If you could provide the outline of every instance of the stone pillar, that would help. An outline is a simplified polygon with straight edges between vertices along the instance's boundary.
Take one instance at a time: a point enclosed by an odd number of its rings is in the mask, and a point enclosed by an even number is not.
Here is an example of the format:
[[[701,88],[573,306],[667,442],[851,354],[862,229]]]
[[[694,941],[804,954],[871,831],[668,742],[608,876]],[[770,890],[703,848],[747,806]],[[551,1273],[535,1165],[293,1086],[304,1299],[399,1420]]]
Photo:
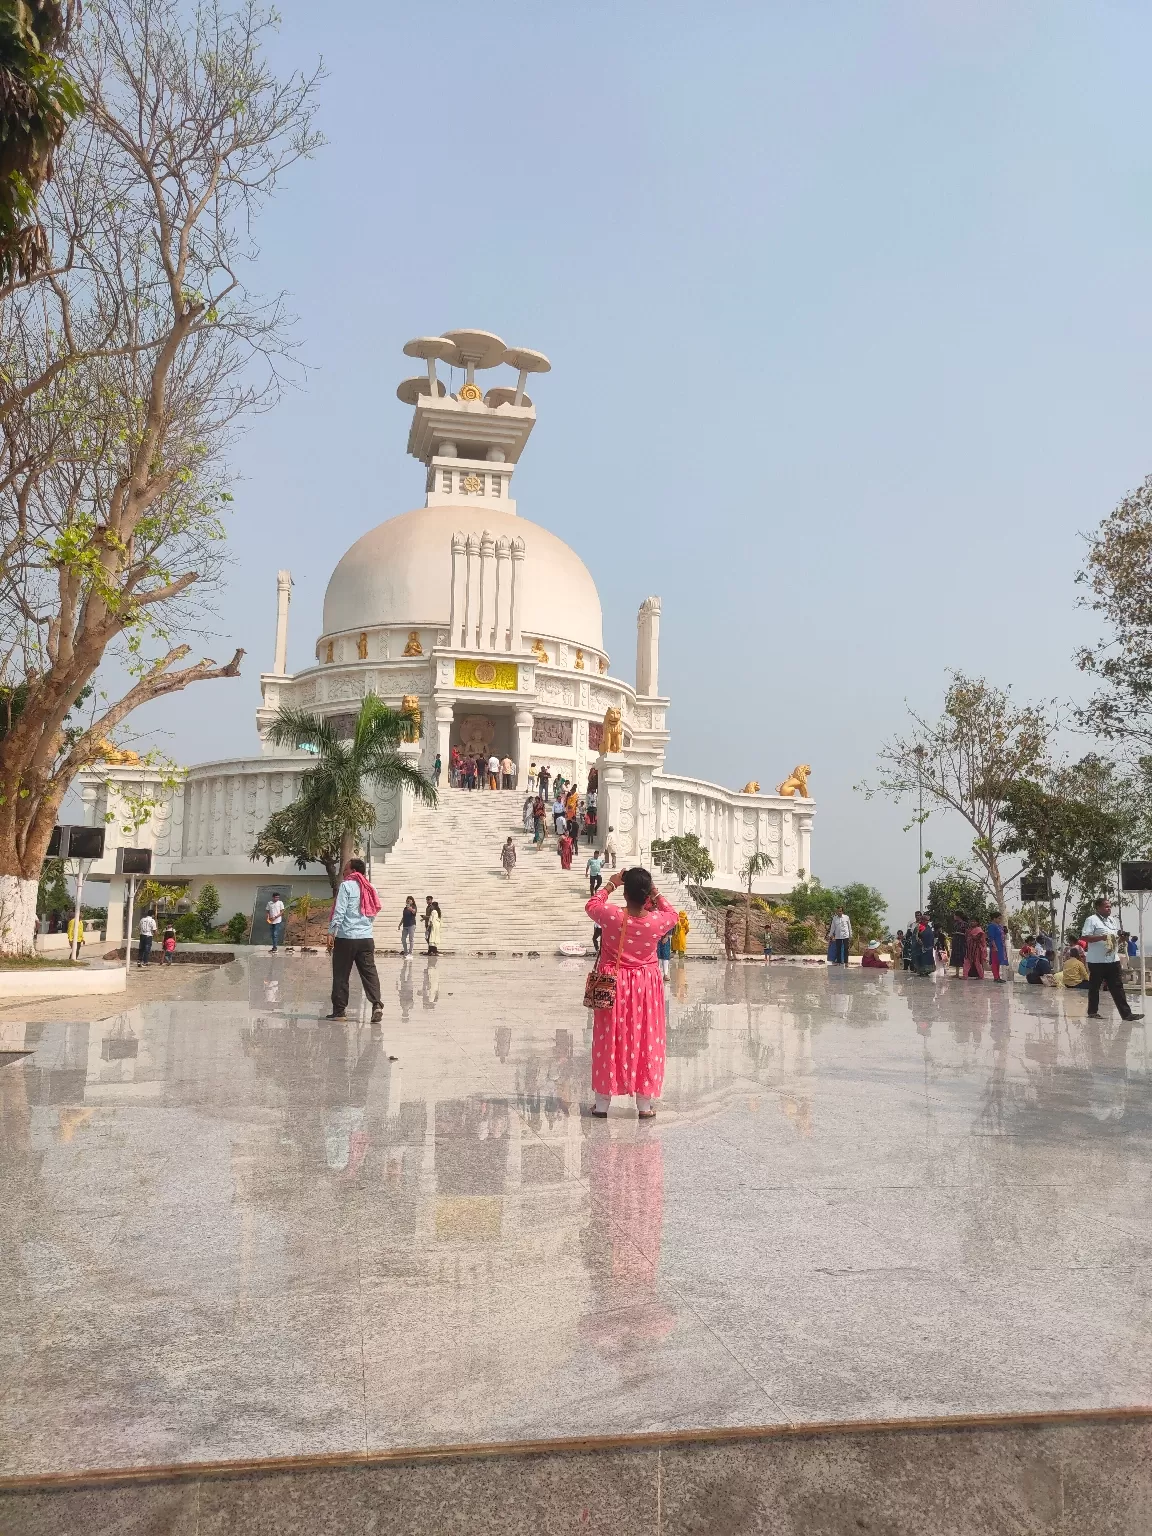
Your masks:
[[[622,754],[606,755],[602,753],[598,760],[597,820],[598,838],[601,848],[610,829],[614,829],[620,867],[627,862],[627,856],[632,850],[626,844],[621,825],[623,802],[624,776],[624,759]]]
[[[522,630],[522,615],[524,610],[525,556],[525,545],[523,539],[518,536],[513,538],[510,545],[511,565],[510,612],[511,650],[516,653],[523,649]]]
[[[495,542],[491,534],[486,529],[482,535],[480,545],[480,593],[478,649],[489,650],[493,648],[492,633],[495,626],[496,569]]]
[[[801,878],[810,879],[812,874],[811,865],[811,838],[812,818],[810,814],[796,817],[797,836],[796,834],[798,874],[802,873]]]
[[[290,571],[280,570],[277,574],[277,609],[273,671],[278,675],[287,675],[287,655],[288,619],[292,581]]]
[[[118,944],[123,940],[125,911],[124,904],[126,897],[126,876],[114,876],[109,880],[107,918],[105,942],[109,944]]]
[[[532,744],[533,713],[528,710],[516,710],[514,717],[514,722],[516,733],[516,755],[517,773],[516,786],[518,790],[526,790],[527,778],[533,749]]]
[[[658,692],[658,662],[661,601],[659,597],[649,596],[638,610],[637,626],[636,694],[642,696],[655,696]]]
[[[508,637],[510,626],[510,547],[507,537],[501,537],[495,544],[496,567],[495,606],[495,630],[493,649],[502,653],[508,651]]]
[[[449,641],[453,648],[461,645],[465,625],[467,570],[466,540],[463,532],[457,532],[451,538],[451,583]]]
[[[448,702],[436,704],[435,711],[436,741],[442,767],[441,786],[447,786],[449,782],[450,744],[450,736],[453,719],[453,705]]]
[[[479,623],[480,607],[480,542],[473,533],[467,537],[466,544],[465,615],[464,636],[461,644],[467,649],[475,649],[477,644],[476,633]]]

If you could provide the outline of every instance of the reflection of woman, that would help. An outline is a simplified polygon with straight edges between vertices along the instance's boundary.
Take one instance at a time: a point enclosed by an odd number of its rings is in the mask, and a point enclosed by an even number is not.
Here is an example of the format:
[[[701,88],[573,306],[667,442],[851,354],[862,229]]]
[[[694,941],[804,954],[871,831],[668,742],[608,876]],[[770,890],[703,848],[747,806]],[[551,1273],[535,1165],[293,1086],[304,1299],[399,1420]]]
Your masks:
[[[587,915],[602,928],[600,970],[617,976],[616,996],[612,1008],[596,1011],[593,1039],[592,1084],[595,1095],[594,1117],[606,1118],[612,1094],[635,1095],[640,1119],[654,1118],[653,1102],[661,1092],[665,1062],[665,1009],[663,983],[656,955],[657,944],[679,921],[675,909],[655,890],[650,872],[638,867],[613,874],[606,885],[586,905]],[[609,898],[622,885],[625,897],[625,908],[616,907]]]

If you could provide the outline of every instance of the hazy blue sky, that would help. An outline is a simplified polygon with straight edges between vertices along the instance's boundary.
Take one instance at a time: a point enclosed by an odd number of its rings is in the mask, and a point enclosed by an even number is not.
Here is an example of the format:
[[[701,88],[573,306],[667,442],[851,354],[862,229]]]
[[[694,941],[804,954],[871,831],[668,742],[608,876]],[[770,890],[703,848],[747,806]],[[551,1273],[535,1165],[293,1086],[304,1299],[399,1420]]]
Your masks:
[[[739,787],[750,776],[773,784],[800,759],[813,764],[815,872],[828,882],[862,878],[881,886],[901,922],[915,897],[915,850],[902,813],[853,793],[909,701],[931,710],[953,665],[986,673],[1026,694],[1067,694],[1082,687],[1069,655],[1093,626],[1074,606],[1080,536],[1152,467],[1149,439],[1152,11],[1137,3],[992,0],[559,4],[312,5],[282,0],[281,65],[326,61],[320,156],[293,172],[260,226],[263,286],[290,291],[311,373],[304,390],[257,423],[240,447],[231,586],[222,601],[222,631],[249,651],[242,682],[209,684],[142,716],[184,762],[254,751],[258,671],[271,667],[277,566],[294,572],[290,665],[310,664],[327,576],[346,546],[373,524],[422,503],[422,469],[404,453],[408,414],[393,392],[411,365],[399,352],[408,336],[473,325],[549,353],[555,370],[533,389],[540,420],[516,480],[520,513],[558,532],[584,557],[599,586],[614,671],[633,677],[635,608],[649,592],[663,596],[662,690],[672,697],[670,767]],[[963,836],[932,827],[931,846],[958,850]]]

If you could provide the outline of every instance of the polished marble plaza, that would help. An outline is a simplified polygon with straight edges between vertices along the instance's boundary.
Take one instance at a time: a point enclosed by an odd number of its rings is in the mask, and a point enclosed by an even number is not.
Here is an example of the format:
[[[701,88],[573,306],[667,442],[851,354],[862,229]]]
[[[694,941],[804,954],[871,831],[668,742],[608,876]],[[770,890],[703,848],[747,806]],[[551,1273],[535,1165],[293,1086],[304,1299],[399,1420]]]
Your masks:
[[[382,960],[385,1024],[327,1024],[324,958],[258,956],[204,978],[199,998],[147,1003],[96,1023],[0,1023],[0,1049],[29,1052],[0,1068],[0,1475],[696,1428],[1152,1404],[1151,1117],[1145,1028],[1085,1020],[1082,994],[797,967],[692,963],[673,972],[666,1090],[657,1121],[642,1126],[623,1102],[606,1123],[585,1119],[591,1030],[581,1003],[582,961]]]

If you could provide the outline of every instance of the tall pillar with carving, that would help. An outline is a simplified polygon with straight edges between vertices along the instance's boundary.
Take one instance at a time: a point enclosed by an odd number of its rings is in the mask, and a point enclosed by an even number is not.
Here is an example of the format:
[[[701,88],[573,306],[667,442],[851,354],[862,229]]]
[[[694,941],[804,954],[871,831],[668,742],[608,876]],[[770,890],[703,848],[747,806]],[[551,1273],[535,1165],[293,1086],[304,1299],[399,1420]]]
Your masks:
[[[533,713],[528,710],[517,710],[514,715],[514,723],[516,734],[516,765],[517,769],[516,788],[523,791],[526,787],[532,752]]]
[[[659,636],[662,601],[656,596],[648,596],[639,608],[637,619],[636,693],[640,696],[656,696],[658,691]]]
[[[451,579],[449,636],[451,646],[456,647],[463,643],[462,637],[465,625],[467,569],[466,538],[462,531],[457,531],[451,538]]]
[[[274,659],[274,672],[283,677],[287,672],[288,619],[292,581],[290,572],[285,569],[277,572],[277,612]]]
[[[517,536],[512,539],[510,545],[511,567],[510,612],[511,652],[517,653],[523,649],[522,628],[522,616],[524,609],[525,567],[525,546],[523,538]]]
[[[480,542],[475,534],[469,534],[466,541],[465,618],[464,635],[462,643],[465,649],[475,649],[477,644],[476,632],[479,624],[480,606]]]
[[[495,594],[495,611],[493,649],[500,653],[507,653],[510,624],[510,549],[509,540],[503,536],[495,543],[496,571]]]
[[[489,531],[485,530],[482,535],[480,545],[480,600],[478,648],[489,651],[492,647],[492,634],[495,623],[495,602],[496,574],[495,541]]]

